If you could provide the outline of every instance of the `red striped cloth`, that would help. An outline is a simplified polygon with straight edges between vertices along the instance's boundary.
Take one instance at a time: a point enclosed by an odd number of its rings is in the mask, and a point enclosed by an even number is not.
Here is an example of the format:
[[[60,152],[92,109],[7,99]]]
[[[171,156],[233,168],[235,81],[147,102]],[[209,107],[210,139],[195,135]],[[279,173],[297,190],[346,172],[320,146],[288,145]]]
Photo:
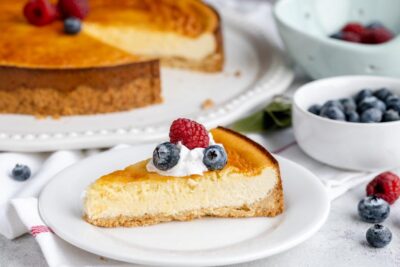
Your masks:
[[[30,232],[33,237],[35,237],[40,234],[43,233],[53,233],[52,229],[44,225],[39,225],[31,227]]]

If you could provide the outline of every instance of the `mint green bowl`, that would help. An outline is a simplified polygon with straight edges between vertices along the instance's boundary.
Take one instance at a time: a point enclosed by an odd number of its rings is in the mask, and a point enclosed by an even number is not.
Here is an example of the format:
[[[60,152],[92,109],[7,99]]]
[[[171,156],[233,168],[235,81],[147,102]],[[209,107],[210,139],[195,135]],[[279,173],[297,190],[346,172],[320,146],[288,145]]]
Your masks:
[[[364,23],[370,23],[376,21],[381,22],[396,34],[400,33],[400,0],[280,0],[275,4],[274,15],[280,34],[291,57],[297,63],[312,77],[316,79],[342,75],[374,75],[400,77],[400,38],[396,37],[387,43],[376,45],[357,44],[329,38],[331,34],[338,31],[346,23],[354,21]]]

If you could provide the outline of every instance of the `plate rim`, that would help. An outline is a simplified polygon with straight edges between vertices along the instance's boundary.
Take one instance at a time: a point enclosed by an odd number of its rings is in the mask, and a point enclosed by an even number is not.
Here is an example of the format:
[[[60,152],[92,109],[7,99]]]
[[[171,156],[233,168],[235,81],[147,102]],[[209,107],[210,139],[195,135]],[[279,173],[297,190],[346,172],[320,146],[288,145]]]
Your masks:
[[[130,257],[119,257],[107,251],[106,252],[97,250],[93,246],[89,246],[81,242],[77,242],[59,230],[46,219],[44,208],[45,204],[43,204],[47,189],[50,188],[52,183],[65,171],[78,165],[85,164],[87,160],[92,160],[96,157],[101,157],[106,154],[115,152],[117,150],[111,150],[91,156],[65,169],[56,175],[45,187],[40,194],[38,202],[39,214],[42,219],[54,232],[61,239],[74,246],[85,251],[119,261],[137,264],[164,266],[218,266],[230,264],[234,264],[252,261],[278,254],[282,252],[290,249],[302,243],[314,235],[323,226],[327,219],[331,209],[331,204],[327,190],[319,178],[309,170],[297,163],[278,155],[273,155],[280,162],[285,162],[296,168],[300,169],[305,173],[307,173],[308,179],[312,179],[314,184],[318,184],[319,189],[324,192],[324,198],[323,200],[325,208],[316,222],[308,227],[307,231],[300,234],[294,239],[286,241],[286,243],[280,243],[277,247],[263,251],[248,253],[244,255],[237,255],[227,259],[214,259],[202,260],[200,263],[196,262],[187,262],[187,259],[166,261],[161,259],[149,260],[149,258],[137,256],[134,260]],[[154,146],[151,144],[144,144],[140,146],[134,146],[126,148],[117,149],[122,150],[150,146]]]
[[[271,98],[275,95],[283,93],[290,85],[294,78],[294,71],[290,68],[287,60],[280,49],[275,46],[265,32],[257,25],[250,21],[242,20],[235,14],[228,11],[221,12],[223,24],[251,35],[256,48],[257,53],[269,58],[270,64],[267,68],[256,81],[254,86],[250,87],[231,99],[225,103],[207,111],[201,112],[189,117],[203,124],[208,128],[212,128],[221,125],[226,125],[242,117],[252,110],[260,108],[261,104]],[[28,152],[42,152],[53,151],[63,149],[83,149],[109,147],[119,143],[139,144],[145,142],[154,142],[163,139],[166,135],[169,122],[162,123],[164,124],[139,127],[128,126],[124,128],[110,128],[92,131],[93,130],[87,130],[80,132],[65,131],[50,133],[26,133],[7,131],[0,132],[0,149],[5,151]],[[271,50],[274,53],[266,53]]]

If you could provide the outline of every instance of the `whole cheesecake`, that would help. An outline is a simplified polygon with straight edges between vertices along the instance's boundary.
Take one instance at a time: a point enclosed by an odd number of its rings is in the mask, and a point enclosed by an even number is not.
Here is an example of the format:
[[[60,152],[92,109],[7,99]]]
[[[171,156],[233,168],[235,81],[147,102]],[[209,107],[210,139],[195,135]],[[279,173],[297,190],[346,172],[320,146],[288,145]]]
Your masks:
[[[25,0],[0,1],[0,26],[2,30],[0,37],[0,113],[32,114],[42,116],[58,116],[102,113],[122,111],[162,102],[160,79],[160,63],[165,66],[208,72],[220,72],[224,62],[220,18],[216,11],[199,0],[90,0],[90,13],[84,21],[82,31],[76,35],[68,35],[63,32],[63,25],[61,20],[42,27],[31,26],[25,19],[22,12]]]
[[[227,163],[222,169],[205,171],[202,175],[192,175],[180,177],[162,175],[156,172],[150,172],[146,167],[152,159],[142,161],[126,168],[101,177],[91,185],[87,190],[84,202],[84,219],[94,225],[104,227],[116,227],[121,226],[128,227],[150,225],[174,220],[185,221],[207,216],[240,218],[245,217],[270,217],[275,216],[283,212],[284,204],[282,185],[278,163],[269,152],[259,145],[244,136],[230,130],[220,127],[210,131],[214,141],[224,147],[227,155]]]

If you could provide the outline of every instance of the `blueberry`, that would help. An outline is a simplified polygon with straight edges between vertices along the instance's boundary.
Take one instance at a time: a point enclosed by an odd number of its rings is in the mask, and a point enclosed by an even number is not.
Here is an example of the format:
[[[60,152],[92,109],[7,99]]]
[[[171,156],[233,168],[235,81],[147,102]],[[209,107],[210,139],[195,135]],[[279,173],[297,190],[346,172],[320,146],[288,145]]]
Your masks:
[[[376,248],[380,248],[384,247],[390,243],[392,239],[392,234],[390,230],[386,227],[382,225],[378,224],[375,224],[375,225],[368,229],[367,233],[366,234],[366,238],[369,244],[374,247]]]
[[[387,107],[387,109],[392,109],[398,111],[396,112],[400,112],[400,99],[396,96],[392,95],[394,96],[389,96],[386,101]]]
[[[13,169],[11,173],[12,176],[15,180],[20,181],[25,181],[30,178],[31,174],[31,171],[29,167],[25,165],[17,164],[16,165]]]
[[[374,96],[369,96],[371,97],[366,97],[358,103],[358,111],[361,113],[368,109],[375,108],[380,110],[383,112],[387,111],[386,110],[386,105],[385,103]]]
[[[375,196],[368,196],[361,200],[358,205],[358,213],[362,220],[369,223],[380,223],[384,221],[389,216],[390,212],[390,205],[384,200]]]
[[[383,101],[387,101],[386,100],[389,96],[393,95],[391,91],[386,88],[382,88],[380,89],[379,89],[374,92],[374,96]]]
[[[366,28],[369,29],[374,29],[385,28],[385,27],[382,23],[378,22],[374,21],[376,22],[373,22],[367,25]]]
[[[329,106],[327,107],[323,107],[321,110],[320,116],[334,120],[345,121],[345,115],[341,109],[336,106]]]
[[[392,95],[388,96],[385,100],[385,104],[388,106],[392,104],[393,104],[397,103],[400,99],[397,95]]]
[[[321,110],[328,107],[337,107],[342,111],[344,112],[344,107],[340,101],[338,100],[328,100],[330,101],[326,101],[321,108]]]
[[[342,40],[343,36],[343,33],[341,32],[337,32],[332,34],[331,33],[330,38],[341,40]]]
[[[313,106],[309,107],[308,111],[316,115],[319,115],[321,110],[321,105],[315,104],[316,105],[311,105]]]
[[[400,116],[398,112],[392,109],[387,110],[383,115],[383,117],[382,121],[385,122],[397,121],[400,120]]]
[[[180,158],[180,150],[176,145],[169,142],[165,142],[157,146],[156,148],[153,152],[153,163],[157,169],[164,171],[168,170],[174,167],[178,162]]]
[[[355,97],[354,98],[356,102],[357,103],[358,103],[364,99],[366,97],[372,96],[373,94],[372,90],[368,89],[364,89],[360,91],[355,95]]]
[[[349,111],[351,112],[346,112],[345,114],[346,116],[346,120],[349,122],[360,122],[360,118],[359,114],[355,111]]]
[[[210,170],[218,170],[223,169],[227,162],[227,156],[225,151],[223,147],[216,145],[211,145],[204,150],[203,162],[206,167]]]
[[[82,27],[82,23],[81,22],[78,18],[72,17],[71,17],[64,20],[64,32],[68,34],[74,35],[80,32]]]
[[[360,121],[363,123],[373,123],[380,122],[382,119],[383,114],[382,111],[376,108],[372,108],[365,111],[361,114]]]
[[[357,106],[355,102],[352,98],[342,98],[344,99],[340,99],[340,102],[344,108],[344,112],[346,113],[351,112],[356,110]]]

